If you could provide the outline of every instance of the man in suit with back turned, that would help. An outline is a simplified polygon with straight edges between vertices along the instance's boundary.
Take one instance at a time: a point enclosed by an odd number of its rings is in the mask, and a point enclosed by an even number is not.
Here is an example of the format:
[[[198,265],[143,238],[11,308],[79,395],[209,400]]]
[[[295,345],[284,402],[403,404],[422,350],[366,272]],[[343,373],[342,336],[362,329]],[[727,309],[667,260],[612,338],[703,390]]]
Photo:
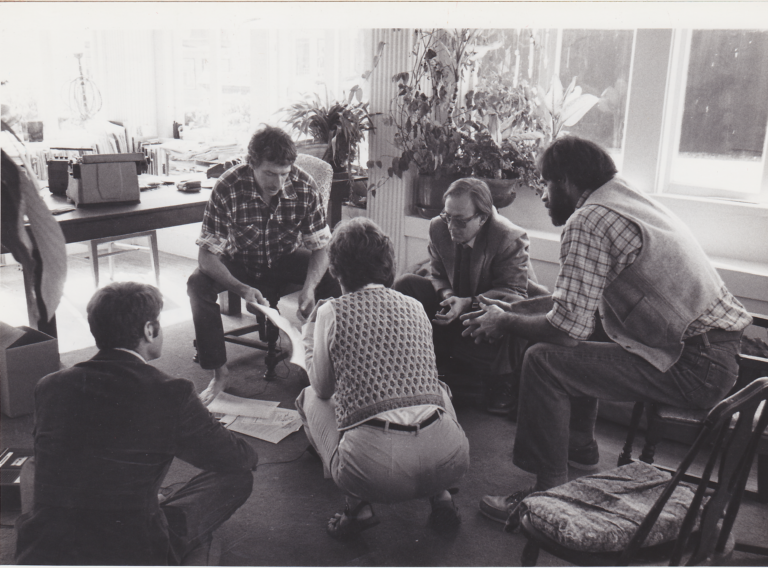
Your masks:
[[[33,507],[18,518],[16,560],[18,564],[123,565],[175,565],[197,561],[205,564],[213,531],[226,521],[249,497],[258,456],[246,441],[225,429],[204,407],[190,381],[170,377],[147,363],[161,356],[163,335],[159,320],[163,302],[159,290],[150,285],[128,282],[111,284],[97,291],[87,306],[89,326],[100,351],[91,359],[42,378],[35,390],[34,464],[22,471],[22,494],[34,483]],[[179,458],[203,471],[159,503],[159,489],[174,458]]]
[[[487,411],[505,416],[516,409],[516,389],[514,373],[517,361],[521,359],[524,343],[513,336],[508,336],[501,341],[476,343],[470,338],[462,338],[463,327],[458,317],[470,311],[479,294],[507,302],[515,302],[527,298],[529,275],[528,238],[524,230],[499,214],[493,205],[492,196],[486,183],[473,177],[454,181],[443,196],[444,211],[431,221],[429,232],[430,275],[426,277],[410,274],[401,277],[395,284],[395,289],[420,301],[433,324],[435,349],[438,367],[444,373],[451,357],[465,364],[471,374],[485,380]]]

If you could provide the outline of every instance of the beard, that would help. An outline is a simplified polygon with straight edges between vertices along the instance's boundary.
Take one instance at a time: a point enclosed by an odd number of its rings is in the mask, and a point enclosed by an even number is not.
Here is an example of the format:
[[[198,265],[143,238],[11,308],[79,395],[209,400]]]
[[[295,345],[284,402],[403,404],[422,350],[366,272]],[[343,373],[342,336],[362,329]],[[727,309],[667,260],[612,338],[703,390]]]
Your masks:
[[[554,226],[558,227],[564,225],[576,209],[568,200],[564,192],[556,191],[558,192],[550,192],[548,206],[547,206],[549,215]]]

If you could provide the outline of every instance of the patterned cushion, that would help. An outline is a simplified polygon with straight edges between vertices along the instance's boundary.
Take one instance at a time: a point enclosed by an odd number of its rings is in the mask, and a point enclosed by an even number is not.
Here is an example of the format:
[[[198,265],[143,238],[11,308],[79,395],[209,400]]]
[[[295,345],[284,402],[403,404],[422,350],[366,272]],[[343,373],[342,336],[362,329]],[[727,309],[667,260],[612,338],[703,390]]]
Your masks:
[[[321,194],[323,208],[327,211],[328,204],[333,177],[333,171],[331,166],[323,160],[307,154],[298,154],[295,163],[295,165],[303,170],[313,178]]]
[[[530,518],[533,525],[548,536],[569,549],[587,552],[611,552],[625,549],[638,526],[662,492],[671,475],[643,462],[636,462],[597,474],[583,477],[544,492],[532,494],[523,502],[530,512]],[[675,539],[694,494],[694,488],[681,484],[675,490],[645,541],[644,546],[655,545]]]

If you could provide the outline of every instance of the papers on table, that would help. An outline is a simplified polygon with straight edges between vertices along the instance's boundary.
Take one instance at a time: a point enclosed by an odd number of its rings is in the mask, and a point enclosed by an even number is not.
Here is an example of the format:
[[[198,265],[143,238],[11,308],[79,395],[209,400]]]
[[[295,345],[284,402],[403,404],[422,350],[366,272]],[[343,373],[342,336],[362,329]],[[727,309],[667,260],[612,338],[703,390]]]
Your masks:
[[[276,444],[291,433],[298,431],[302,424],[297,411],[289,409],[278,408],[279,402],[275,401],[267,401],[237,397],[226,393],[220,393],[208,407],[225,427],[231,430]]]
[[[291,341],[292,345],[292,352],[290,362],[297,365],[306,371],[305,354],[301,332],[292,325],[290,321],[283,316],[275,309],[259,304],[249,302],[247,306],[257,309],[266,315],[278,328],[286,333]]]

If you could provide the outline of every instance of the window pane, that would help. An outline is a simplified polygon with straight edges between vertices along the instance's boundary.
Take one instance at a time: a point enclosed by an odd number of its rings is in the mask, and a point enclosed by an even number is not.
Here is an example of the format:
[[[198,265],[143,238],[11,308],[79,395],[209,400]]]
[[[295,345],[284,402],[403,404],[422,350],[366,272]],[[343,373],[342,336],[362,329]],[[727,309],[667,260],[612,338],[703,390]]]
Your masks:
[[[672,182],[750,193],[759,191],[762,174],[762,157],[768,119],[768,31],[709,30],[692,32],[690,53],[678,155],[673,163]]]
[[[574,126],[564,127],[568,132],[589,139],[602,145],[618,155],[621,151],[626,114],[627,94],[634,32],[630,30],[563,30],[559,75],[565,89],[576,76],[576,86],[581,88],[583,94],[595,95],[600,100]]]

